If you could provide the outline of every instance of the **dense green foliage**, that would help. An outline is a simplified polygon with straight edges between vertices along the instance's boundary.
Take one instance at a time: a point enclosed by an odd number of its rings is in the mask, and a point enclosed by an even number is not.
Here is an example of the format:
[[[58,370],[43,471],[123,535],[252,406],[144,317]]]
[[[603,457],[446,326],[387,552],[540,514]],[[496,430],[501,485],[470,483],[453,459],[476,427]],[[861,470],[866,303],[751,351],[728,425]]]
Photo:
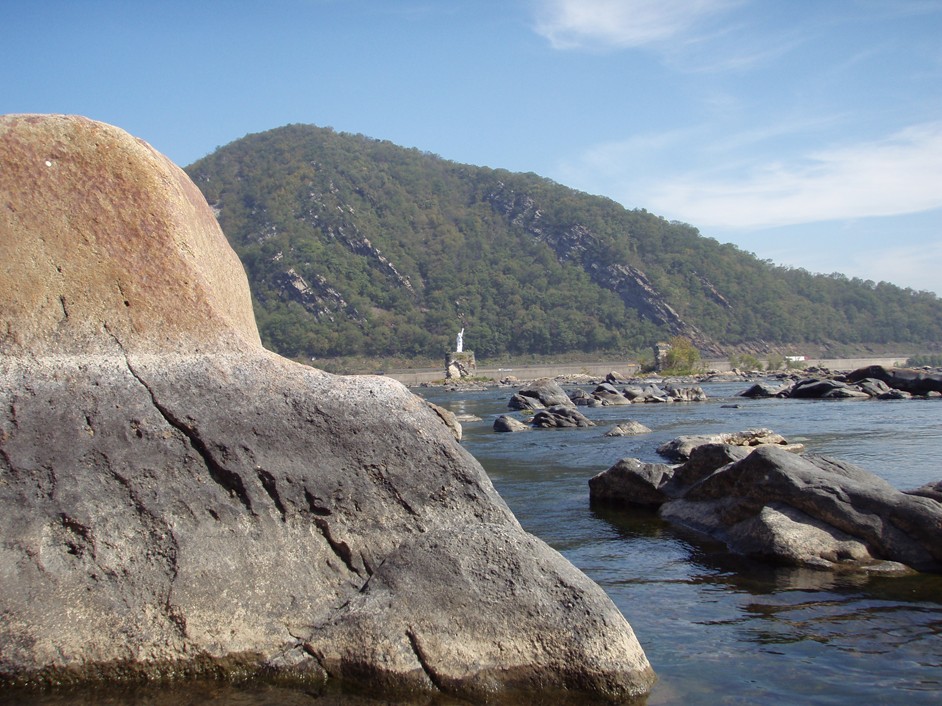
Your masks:
[[[624,353],[694,330],[716,347],[751,344],[942,342],[942,301],[934,294],[772,265],[734,247],[701,236],[695,228],[576,191],[541,177],[452,163],[420,151],[314,126],[293,125],[237,140],[186,169],[218,213],[222,228],[244,263],[250,280],[259,327],[266,346],[288,356],[386,355],[435,357],[453,348],[456,331],[465,326],[465,347],[483,358],[507,354]],[[623,290],[607,286],[604,275],[613,264],[642,272],[656,299],[677,314],[682,323],[658,321]]]
[[[934,367],[942,367],[942,354],[921,354],[907,359],[906,364],[907,366],[916,367],[921,367],[925,366]]]
[[[670,347],[663,359],[660,373],[667,375],[688,375],[699,371],[701,360],[700,353],[689,339],[681,336],[675,336],[669,341]]]

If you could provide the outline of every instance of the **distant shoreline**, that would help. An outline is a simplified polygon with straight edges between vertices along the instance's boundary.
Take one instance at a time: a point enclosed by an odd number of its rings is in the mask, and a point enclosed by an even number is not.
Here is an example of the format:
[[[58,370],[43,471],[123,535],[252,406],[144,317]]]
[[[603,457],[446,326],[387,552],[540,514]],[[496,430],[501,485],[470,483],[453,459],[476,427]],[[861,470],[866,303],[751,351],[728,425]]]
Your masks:
[[[639,369],[638,363],[630,361],[602,361],[594,363],[578,363],[527,365],[515,366],[508,364],[504,367],[480,367],[476,369],[474,378],[497,381],[507,378],[515,378],[519,380],[531,380],[546,377],[554,378],[583,374],[595,377],[603,377],[612,371],[626,378],[637,376]],[[892,366],[904,363],[909,354],[894,356],[847,358],[809,358],[803,363],[803,367],[816,367],[839,371],[848,371],[872,365]],[[382,371],[377,373],[396,380],[408,386],[439,382],[445,380],[445,370],[443,366],[439,368]],[[702,362],[704,371],[729,372],[731,368],[728,360],[706,360]]]

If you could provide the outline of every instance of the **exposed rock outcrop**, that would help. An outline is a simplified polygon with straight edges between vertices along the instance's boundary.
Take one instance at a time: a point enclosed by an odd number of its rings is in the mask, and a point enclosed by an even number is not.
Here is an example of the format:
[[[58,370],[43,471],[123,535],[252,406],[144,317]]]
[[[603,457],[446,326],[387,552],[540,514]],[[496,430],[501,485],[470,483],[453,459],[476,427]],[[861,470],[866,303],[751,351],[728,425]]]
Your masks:
[[[870,366],[853,371],[845,377],[851,382],[858,382],[869,378],[882,381],[892,388],[904,391],[911,394],[924,395],[931,392],[942,393],[942,374],[904,368],[888,368],[881,366]]]
[[[715,354],[721,354],[721,349],[695,326],[681,317],[643,271],[630,265],[608,262],[600,258],[598,239],[584,224],[572,224],[565,228],[556,228],[546,223],[543,212],[531,195],[516,192],[502,184],[486,198],[493,208],[504,215],[511,223],[526,230],[531,236],[549,246],[559,260],[578,263],[595,283],[618,294],[625,304],[638,312],[639,316],[657,325],[664,325],[672,334],[687,336],[698,349]],[[725,302],[713,286],[703,279],[712,297],[718,296]]]
[[[552,406],[545,409],[537,411],[534,415],[532,421],[533,426],[539,428],[560,428],[583,427],[595,426],[595,423],[586,417],[573,406]]]
[[[643,424],[635,420],[628,421],[617,425],[604,434],[608,437],[619,437],[650,433],[652,430]]]
[[[506,415],[500,415],[495,420],[493,427],[494,432],[510,432],[529,431],[530,427],[525,423],[513,417]]]
[[[658,447],[657,452],[664,457],[677,462],[685,461],[689,459],[693,450],[698,447],[707,444],[724,444],[733,446],[753,448],[764,445],[775,445],[780,446],[790,451],[796,452],[804,450],[804,446],[800,444],[790,444],[785,438],[769,429],[763,428],[757,428],[740,431],[708,435],[680,436],[665,443]]]
[[[573,407],[575,405],[563,389],[556,382],[549,378],[543,378],[533,382],[513,395],[508,405],[512,409],[522,410],[527,409],[542,409],[554,406]]]
[[[869,366],[841,376],[824,375],[800,378],[789,384],[774,386],[768,383],[757,383],[739,393],[740,396],[753,398],[764,397],[774,397],[804,399],[872,399],[890,400],[909,399],[914,396],[931,397],[942,397],[942,374],[918,370],[877,366]]]
[[[925,571],[942,572],[942,503],[932,498],[930,488],[921,495],[903,493],[876,476],[848,463],[823,457],[790,453],[777,445],[762,445],[754,449],[710,443],[693,449],[688,462],[680,466],[644,463],[626,458],[589,481],[592,502],[657,508],[662,518],[722,541],[738,553],[775,563],[831,570],[902,571],[909,567]]]
[[[0,252],[5,285],[0,293],[0,486],[0,684],[50,684],[70,681],[238,671],[274,673],[308,683],[344,679],[374,689],[445,693],[476,700],[511,690],[561,689],[610,700],[648,691],[654,675],[627,622],[601,590],[552,549],[522,530],[476,461],[458,445],[454,426],[400,384],[382,377],[340,378],[281,359],[260,347],[244,273],[200,194],[180,170],[145,144],[110,126],[71,116],[7,116],[0,119]]]

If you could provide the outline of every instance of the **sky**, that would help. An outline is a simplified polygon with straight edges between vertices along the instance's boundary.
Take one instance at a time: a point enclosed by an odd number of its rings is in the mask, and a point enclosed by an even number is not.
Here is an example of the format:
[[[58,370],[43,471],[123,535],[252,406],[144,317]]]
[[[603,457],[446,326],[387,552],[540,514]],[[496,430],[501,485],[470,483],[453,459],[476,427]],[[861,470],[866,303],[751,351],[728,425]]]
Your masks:
[[[708,236],[778,264],[942,293],[942,0],[178,0],[0,0],[0,113],[74,113],[120,126],[184,166],[236,139],[291,123],[316,124],[420,149],[457,162],[538,174],[568,186],[692,225]]]

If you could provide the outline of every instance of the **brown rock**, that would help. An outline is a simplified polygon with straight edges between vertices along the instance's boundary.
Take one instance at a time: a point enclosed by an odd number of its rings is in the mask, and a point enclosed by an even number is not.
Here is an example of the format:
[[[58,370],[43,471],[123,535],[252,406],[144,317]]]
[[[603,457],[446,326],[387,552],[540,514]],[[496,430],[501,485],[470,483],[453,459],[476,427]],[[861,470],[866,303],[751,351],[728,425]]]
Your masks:
[[[5,289],[0,314],[0,350],[6,355],[104,352],[117,350],[116,340],[127,352],[227,352],[260,346],[245,273],[202,196],[183,171],[148,145],[117,128],[76,116],[0,115],[0,264]]]

